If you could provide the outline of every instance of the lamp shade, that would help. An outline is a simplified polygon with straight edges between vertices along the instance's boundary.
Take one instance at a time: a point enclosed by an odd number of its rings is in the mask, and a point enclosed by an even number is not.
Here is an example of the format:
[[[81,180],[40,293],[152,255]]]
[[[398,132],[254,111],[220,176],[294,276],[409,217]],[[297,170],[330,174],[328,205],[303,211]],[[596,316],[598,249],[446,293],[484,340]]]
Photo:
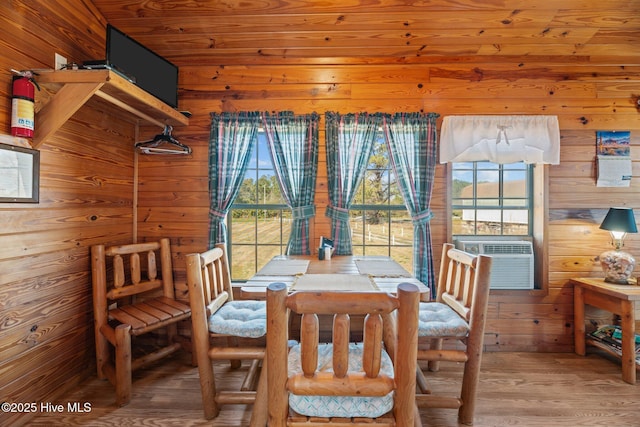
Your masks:
[[[603,221],[600,227],[600,229],[611,231],[615,231],[629,233],[637,233],[637,228],[632,208],[618,207],[610,208]]]

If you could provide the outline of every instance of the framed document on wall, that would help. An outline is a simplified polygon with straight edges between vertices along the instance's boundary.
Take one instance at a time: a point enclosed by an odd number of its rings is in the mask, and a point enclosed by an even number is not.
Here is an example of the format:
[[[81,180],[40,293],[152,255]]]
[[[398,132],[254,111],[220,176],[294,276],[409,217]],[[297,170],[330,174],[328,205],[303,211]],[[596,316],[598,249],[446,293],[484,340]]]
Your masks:
[[[40,153],[39,151],[28,148],[0,143],[0,202],[7,203],[39,203],[39,181]]]

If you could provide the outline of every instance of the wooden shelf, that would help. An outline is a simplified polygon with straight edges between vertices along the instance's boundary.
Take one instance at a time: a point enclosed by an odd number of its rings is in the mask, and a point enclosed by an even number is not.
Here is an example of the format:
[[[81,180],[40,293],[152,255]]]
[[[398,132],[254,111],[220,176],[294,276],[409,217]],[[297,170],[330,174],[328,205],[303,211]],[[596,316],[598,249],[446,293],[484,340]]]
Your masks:
[[[597,348],[619,359],[621,358],[621,352],[602,342],[589,336],[585,338],[587,344]],[[640,370],[640,361],[637,356],[635,362],[637,370]]]
[[[190,120],[182,114],[111,70],[35,70],[38,74],[36,80],[40,86],[54,93],[50,100],[40,108],[36,115],[36,129],[32,144],[35,149],[52,135],[81,107],[95,95],[132,114],[146,122],[162,127],[166,125],[177,126],[187,126]]]
[[[32,148],[32,146],[30,142],[27,138],[17,137],[16,137],[9,135],[4,134],[0,134],[0,143],[5,144],[17,146],[27,148]]]

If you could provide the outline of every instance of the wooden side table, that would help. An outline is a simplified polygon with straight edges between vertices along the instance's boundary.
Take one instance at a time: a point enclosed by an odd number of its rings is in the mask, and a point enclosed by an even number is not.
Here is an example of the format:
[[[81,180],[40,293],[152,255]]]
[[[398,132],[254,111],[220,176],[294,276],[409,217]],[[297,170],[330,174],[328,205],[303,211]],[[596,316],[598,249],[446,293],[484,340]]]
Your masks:
[[[593,278],[576,278],[570,280],[574,288],[575,353],[581,355],[586,354],[585,319],[584,311],[585,303],[617,314],[621,317],[622,341],[622,355],[621,359],[622,369],[622,377],[625,382],[632,384],[636,384],[635,324],[634,301],[640,301],[640,286],[634,285],[621,285],[606,283],[603,279]]]

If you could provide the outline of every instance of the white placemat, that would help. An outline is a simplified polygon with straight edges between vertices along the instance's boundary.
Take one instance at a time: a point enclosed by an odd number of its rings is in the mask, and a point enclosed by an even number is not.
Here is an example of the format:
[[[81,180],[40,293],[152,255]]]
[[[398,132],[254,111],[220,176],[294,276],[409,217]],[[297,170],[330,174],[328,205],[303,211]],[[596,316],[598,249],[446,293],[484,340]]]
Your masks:
[[[394,261],[389,259],[385,260],[378,259],[374,260],[359,259],[354,261],[360,273],[378,277],[413,277],[401,265]]]
[[[306,272],[309,264],[309,260],[300,260],[292,259],[294,260],[282,259],[275,259],[270,261],[261,269],[255,275],[264,276],[293,276],[303,274]]]

